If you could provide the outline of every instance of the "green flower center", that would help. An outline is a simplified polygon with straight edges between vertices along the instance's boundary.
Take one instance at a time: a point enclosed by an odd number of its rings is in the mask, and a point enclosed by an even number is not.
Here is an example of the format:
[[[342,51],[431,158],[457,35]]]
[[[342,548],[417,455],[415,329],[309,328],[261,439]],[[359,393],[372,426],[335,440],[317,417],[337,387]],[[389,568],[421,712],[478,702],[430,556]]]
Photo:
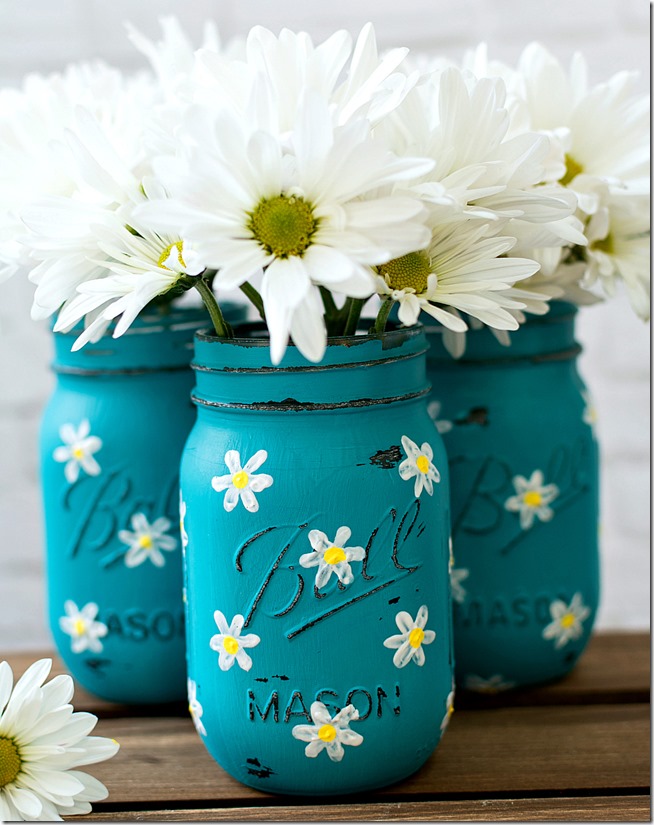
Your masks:
[[[165,264],[169,261],[172,252],[175,248],[177,251],[177,261],[181,270],[186,269],[186,264],[183,258],[183,241],[180,240],[167,246],[161,254],[157,262],[159,267],[172,271],[170,267]],[[175,257],[173,252],[173,261]]]
[[[18,776],[22,764],[19,751],[13,739],[4,737],[0,737],[0,789],[12,782]]]
[[[564,176],[560,179],[560,183],[564,186],[567,186],[575,177],[583,172],[583,167],[569,155],[565,154],[566,170]]]
[[[259,243],[267,252],[278,258],[287,258],[291,256],[302,256],[311,243],[311,239],[318,226],[318,220],[314,217],[312,205],[302,198],[282,194],[269,199],[262,199],[249,215],[248,228]]]
[[[378,270],[385,279],[389,287],[394,290],[413,289],[416,294],[422,294],[427,288],[428,278],[431,273],[430,257],[423,251],[416,251],[392,260],[380,266]]]
[[[613,236],[609,233],[605,238],[592,242],[590,246],[591,250],[597,250],[611,256],[615,252]]]

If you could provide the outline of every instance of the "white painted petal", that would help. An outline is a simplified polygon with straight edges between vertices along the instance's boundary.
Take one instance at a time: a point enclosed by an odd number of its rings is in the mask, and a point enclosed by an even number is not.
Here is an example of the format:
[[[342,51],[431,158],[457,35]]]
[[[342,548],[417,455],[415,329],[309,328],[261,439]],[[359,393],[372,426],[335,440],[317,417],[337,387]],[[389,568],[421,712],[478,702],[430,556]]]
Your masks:
[[[318,565],[322,559],[322,555],[314,551],[309,553],[304,554],[300,557],[299,562],[300,565],[306,568],[310,568]]]
[[[219,661],[218,663],[219,667],[222,671],[226,671],[230,669],[233,665],[236,659],[236,658],[233,654],[229,654],[223,649],[219,651]]]
[[[66,444],[71,446],[77,442],[79,437],[77,430],[71,423],[66,423],[61,426],[59,430],[59,434],[62,440]]]
[[[345,548],[345,547],[351,536],[351,529],[346,526],[342,526],[338,528],[335,536],[333,544],[338,547]]]
[[[307,745],[305,749],[305,755],[310,758],[316,758],[321,751],[326,747],[326,743],[318,738],[316,738]]]
[[[355,731],[348,729],[342,729],[339,734],[340,741],[345,745],[350,746],[359,746],[363,741],[363,736],[359,733]]]
[[[423,474],[418,471],[415,478],[414,487],[414,497],[419,498],[425,485],[425,478]]]
[[[415,626],[419,628],[424,630],[428,619],[428,609],[426,605],[422,605],[419,609],[416,617]]]
[[[406,640],[406,634],[397,634],[399,635],[394,635],[384,640],[383,644],[386,648],[395,649],[399,648]]]
[[[311,718],[316,726],[321,726],[332,722],[332,718],[327,707],[322,702],[316,701],[311,704],[310,709]]]
[[[140,565],[148,558],[148,554],[146,549],[137,545],[134,545],[129,549],[125,555],[124,560],[125,565],[129,568],[132,568]]]
[[[241,461],[239,452],[235,450],[230,450],[226,452],[224,459],[225,463],[233,476],[236,473],[241,471]]]
[[[411,632],[414,628],[416,626],[413,619],[409,613],[405,611],[401,611],[397,613],[395,619],[396,623],[401,632],[407,634]]]
[[[221,610],[215,610],[213,616],[214,620],[221,634],[226,635],[230,635],[230,627],[224,615]]]
[[[301,741],[309,742],[314,741],[317,737],[315,725],[297,725],[293,727],[292,732],[293,737]]]
[[[414,476],[415,476],[418,471],[415,465],[415,461],[411,458],[407,458],[402,461],[399,466],[398,470],[400,477],[404,480],[408,480]]]
[[[424,630],[424,637],[422,643],[423,645],[427,645],[432,643],[436,639],[436,635],[435,631],[431,630]]]
[[[420,451],[416,443],[409,438],[404,434],[401,438],[401,443],[404,450],[408,457],[415,461],[420,455]]]
[[[250,477],[249,487],[254,492],[259,492],[273,485],[273,476],[266,474],[258,474]]]
[[[413,658],[414,662],[419,666],[423,666],[425,662],[425,654],[422,646],[419,646],[415,651]]]
[[[537,508],[536,512],[539,518],[543,522],[547,522],[551,520],[554,515],[554,511],[550,508],[546,506],[542,506]]]
[[[244,649],[240,648],[239,649],[236,655],[236,660],[240,667],[245,671],[249,671],[252,667],[252,660],[250,656],[246,653]]]
[[[523,530],[527,530],[531,528],[533,524],[534,518],[534,512],[533,508],[523,506],[520,512],[520,525]]]
[[[332,566],[340,582],[344,585],[349,585],[354,580],[354,576],[351,567],[347,561],[343,561]]]
[[[329,540],[326,534],[318,529],[313,529],[309,532],[308,537],[311,545],[315,550],[320,551],[326,546],[330,544]]]
[[[232,486],[226,492],[223,503],[224,509],[228,512],[232,512],[238,503],[239,499],[239,492],[236,488]]]
[[[403,645],[398,649],[394,655],[393,660],[394,665],[399,668],[405,667],[411,660],[416,649],[411,647],[408,641],[405,641]]]
[[[343,759],[344,753],[344,749],[339,738],[337,738],[328,743],[326,747],[327,752],[330,759],[335,762],[339,762]]]
[[[238,491],[240,494],[241,500],[246,510],[253,513],[259,511],[259,503],[256,497],[250,488],[246,487]]]
[[[71,484],[75,483],[79,476],[79,465],[76,461],[72,460],[65,465],[64,472],[65,477],[67,481]]]
[[[244,471],[249,475],[255,472],[268,458],[268,454],[266,450],[261,449],[256,452],[247,462],[243,468]]]
[[[230,473],[229,475],[217,476],[213,477],[211,481],[211,485],[216,492],[221,492],[229,487],[232,483],[232,476]]]
[[[326,585],[329,580],[331,576],[333,571],[333,567],[325,563],[321,560],[319,564],[319,569],[316,575],[315,582],[315,586],[319,589]]]
[[[239,643],[242,647],[247,648],[251,648],[257,646],[260,642],[260,637],[255,634],[247,634],[239,638]]]
[[[360,561],[364,559],[366,555],[366,550],[362,547],[358,546],[356,547],[351,547],[347,548],[347,554],[348,560],[355,561]]]
[[[71,451],[69,447],[63,446],[57,446],[53,452],[53,459],[56,461],[61,463],[69,461],[71,458]]]
[[[131,520],[131,524],[134,531],[140,535],[150,533],[150,526],[146,517],[141,511],[132,515]]]

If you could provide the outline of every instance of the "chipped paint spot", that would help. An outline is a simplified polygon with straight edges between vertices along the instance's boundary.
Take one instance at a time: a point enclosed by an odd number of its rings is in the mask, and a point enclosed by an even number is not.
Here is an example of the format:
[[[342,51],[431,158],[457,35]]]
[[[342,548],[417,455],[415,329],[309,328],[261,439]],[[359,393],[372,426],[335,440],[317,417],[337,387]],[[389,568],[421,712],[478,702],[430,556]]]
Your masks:
[[[369,460],[372,465],[377,466],[383,469],[392,469],[398,465],[402,458],[402,451],[399,445],[394,445],[390,447],[376,452]]]

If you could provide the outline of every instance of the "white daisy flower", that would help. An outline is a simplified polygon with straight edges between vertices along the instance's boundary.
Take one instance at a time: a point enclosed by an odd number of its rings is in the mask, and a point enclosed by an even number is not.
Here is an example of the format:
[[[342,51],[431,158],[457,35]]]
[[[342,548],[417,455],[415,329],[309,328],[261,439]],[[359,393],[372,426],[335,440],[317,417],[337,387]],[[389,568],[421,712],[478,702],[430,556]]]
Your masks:
[[[469,570],[464,568],[450,568],[450,580],[452,599],[458,603],[464,603],[467,593],[461,582],[469,577]]]
[[[165,559],[161,551],[171,552],[177,547],[177,540],[172,536],[168,534],[171,526],[170,520],[164,517],[158,517],[151,525],[143,513],[139,512],[132,515],[131,520],[132,531],[123,529],[118,532],[118,539],[130,548],[125,554],[124,560],[127,567],[137,567],[149,559],[156,567],[164,567]]]
[[[215,610],[214,619],[220,632],[211,637],[210,648],[219,653],[219,668],[224,671],[228,670],[237,662],[240,668],[246,671],[250,670],[252,666],[252,659],[244,649],[256,647],[260,642],[260,637],[255,634],[240,635],[245,621],[244,616],[240,614],[235,615],[230,625],[228,625],[225,616],[220,610]]]
[[[225,109],[207,127],[205,110],[201,124],[189,116],[186,125],[193,128],[192,144],[184,157],[162,160],[154,166],[171,198],[142,204],[137,213],[156,231],[176,231],[189,240],[207,265],[218,270],[215,288],[234,289],[263,273],[260,291],[271,342],[272,363],[280,363],[290,335],[304,356],[315,363],[324,356],[326,333],[318,285],[352,298],[365,299],[375,291],[371,267],[426,245],[430,233],[419,221],[424,208],[413,194],[378,194],[397,180],[411,178],[432,164],[424,159],[396,158],[380,140],[372,140],[369,122],[360,119],[335,128],[327,101],[309,89],[300,99],[292,134],[292,156],[279,137],[263,130],[253,132],[247,119]]]
[[[319,589],[325,586],[334,573],[341,584],[348,585],[355,579],[350,565],[350,561],[362,561],[365,556],[365,549],[359,546],[351,547],[346,546],[351,534],[351,529],[346,526],[340,526],[337,531],[333,542],[329,540],[325,533],[315,529],[310,531],[308,535],[313,551],[302,555],[299,560],[300,565],[306,568],[318,567],[315,579],[315,587]]]
[[[80,469],[89,475],[96,476],[100,474],[101,468],[94,456],[102,447],[103,442],[99,437],[90,435],[91,429],[89,419],[84,419],[76,430],[73,424],[67,423],[60,428],[59,434],[65,445],[56,447],[52,455],[55,461],[65,463],[64,474],[67,481],[71,484],[75,483],[79,477]]]
[[[449,724],[452,715],[454,710],[455,687],[453,682],[452,689],[448,695],[446,701],[446,711],[440,726],[441,732],[442,733],[446,730]]]
[[[467,676],[464,682],[465,689],[474,692],[492,695],[512,689],[516,683],[504,680],[502,675],[496,674],[488,678],[484,678],[474,674]]]
[[[400,611],[396,616],[396,623],[401,633],[387,638],[383,643],[385,647],[396,650],[393,659],[394,665],[399,668],[404,668],[412,659],[419,666],[424,665],[425,657],[422,645],[431,644],[437,636],[434,631],[425,629],[428,617],[428,610],[426,605],[422,605],[419,609],[415,621],[407,611]]]
[[[581,594],[576,592],[569,605],[558,599],[553,601],[550,605],[550,613],[553,621],[545,627],[542,634],[543,638],[549,640],[555,640],[555,648],[559,649],[564,646],[570,641],[580,638],[583,633],[583,623],[589,616],[591,612],[590,608],[583,603]]]
[[[90,602],[80,609],[73,600],[67,600],[64,605],[66,615],[59,619],[60,629],[71,637],[71,649],[73,653],[80,653],[88,650],[94,653],[100,653],[103,649],[103,643],[99,640],[107,635],[108,629],[104,623],[95,620],[100,607],[95,603]]]
[[[432,462],[433,456],[433,451],[430,445],[426,442],[420,447],[404,434],[401,439],[402,446],[407,456],[400,464],[398,469],[401,478],[405,481],[415,477],[414,495],[419,498],[424,488],[429,495],[433,495],[433,482],[439,483],[441,474]]]
[[[225,511],[231,512],[241,500],[245,508],[250,512],[258,512],[259,504],[255,494],[273,485],[273,477],[267,474],[255,474],[256,470],[267,460],[268,454],[266,450],[259,450],[242,466],[239,452],[235,450],[229,450],[225,455],[224,461],[230,471],[229,474],[213,477],[211,483],[214,490],[218,492],[227,491],[223,502]]]
[[[182,550],[184,551],[188,545],[188,535],[185,526],[185,520],[187,508],[186,502],[183,501],[182,492],[180,489],[179,507],[180,519],[179,523],[182,546]]]
[[[197,699],[197,685],[195,681],[189,678],[187,680],[188,708],[195,727],[199,734],[203,736],[207,736],[207,732],[201,720],[203,713],[203,707]]]
[[[554,484],[544,484],[544,477],[541,470],[535,470],[529,479],[517,474],[513,479],[516,495],[509,497],[504,504],[506,510],[519,513],[520,525],[523,530],[531,529],[536,517],[543,522],[548,522],[554,517],[554,511],[548,505],[559,496],[559,488]]]
[[[429,402],[427,411],[437,430],[440,434],[444,434],[452,430],[453,424],[451,421],[440,418],[442,403],[437,400]]]
[[[317,701],[311,704],[310,712],[314,725],[303,724],[294,726],[291,732],[294,738],[308,743],[305,749],[305,755],[310,758],[316,758],[324,749],[331,761],[340,762],[344,755],[344,746],[359,746],[363,741],[362,735],[350,729],[349,725],[360,717],[358,710],[351,704],[342,709],[332,718],[327,708],[322,702]]]
[[[88,735],[96,725],[98,719],[91,713],[74,713],[70,703],[74,689],[73,681],[69,675],[61,675],[44,684],[52,665],[51,659],[43,659],[32,664],[13,687],[13,672],[7,662],[0,663],[0,820],[4,822],[17,821],[61,821],[63,816],[90,813],[90,803],[107,798],[107,790],[101,782],[77,768],[111,758],[119,749],[118,743],[107,738]]]

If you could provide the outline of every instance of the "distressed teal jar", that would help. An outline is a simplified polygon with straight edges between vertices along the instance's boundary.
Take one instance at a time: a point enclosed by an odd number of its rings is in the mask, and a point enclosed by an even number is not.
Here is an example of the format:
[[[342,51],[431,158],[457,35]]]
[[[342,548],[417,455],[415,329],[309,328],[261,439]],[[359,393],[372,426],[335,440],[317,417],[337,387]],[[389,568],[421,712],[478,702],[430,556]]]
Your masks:
[[[570,671],[588,642],[598,606],[599,588],[598,518],[598,448],[593,429],[594,411],[575,364],[580,348],[574,337],[575,308],[568,303],[554,303],[547,316],[533,317],[511,337],[511,347],[500,346],[487,329],[468,332],[465,356],[455,362],[445,351],[438,331],[429,331],[428,375],[433,386],[429,408],[437,430],[442,434],[449,458],[452,506],[454,630],[457,684],[472,690],[491,692],[557,679]]]
[[[291,346],[279,367],[271,366],[267,341],[255,337],[225,342],[199,333],[195,353],[197,421],[184,450],[181,473],[184,523],[189,701],[196,727],[212,756],[237,780],[266,791],[295,794],[338,795],[387,785],[417,771],[436,747],[451,712],[452,688],[451,614],[448,575],[448,487],[446,459],[441,440],[426,412],[425,339],[421,326],[385,335],[333,339],[320,365],[310,364]]]
[[[181,450],[195,418],[190,396],[194,378],[190,367],[193,334],[207,319],[203,310],[178,309],[166,313],[150,312],[141,316],[127,333],[116,340],[108,336],[73,353],[70,348],[77,334],[54,334],[56,387],[43,415],[40,435],[42,488],[45,520],[48,613],[56,648],[75,679],[89,691],[108,700],[133,703],[162,702],[184,698],[186,685],[182,593],[182,560],[180,543],[178,473]]]

